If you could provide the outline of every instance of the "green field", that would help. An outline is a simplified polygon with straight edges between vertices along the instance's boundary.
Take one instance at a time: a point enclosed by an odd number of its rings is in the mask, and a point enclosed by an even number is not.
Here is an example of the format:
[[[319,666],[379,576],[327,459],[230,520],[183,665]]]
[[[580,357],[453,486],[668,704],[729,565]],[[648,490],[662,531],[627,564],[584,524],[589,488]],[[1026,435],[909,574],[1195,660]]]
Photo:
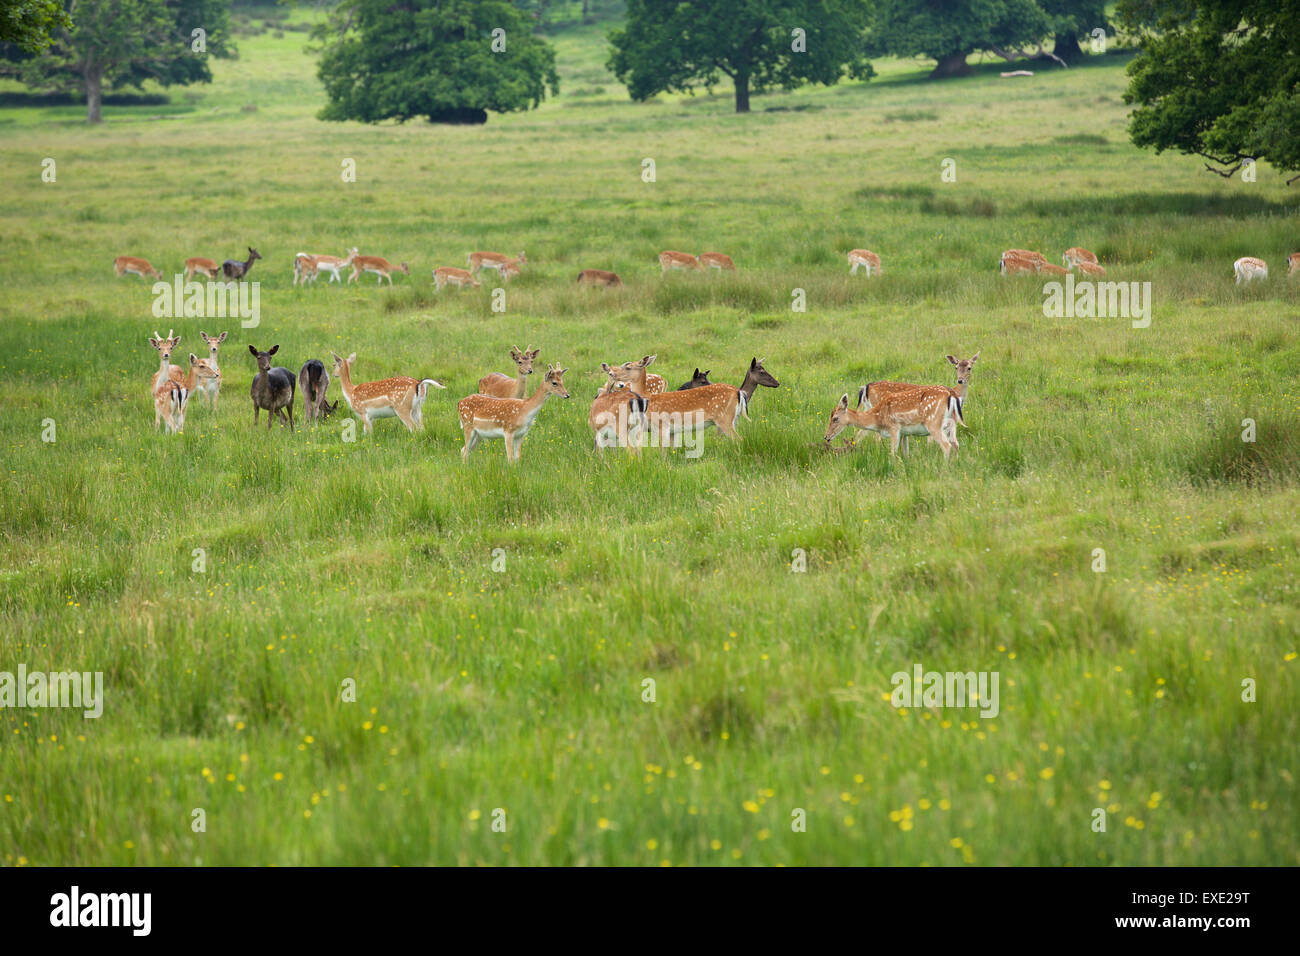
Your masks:
[[[987,62],[970,79],[928,83],[926,62],[880,61],[874,81],[756,96],[752,115],[733,114],[730,88],[633,105],[605,67],[604,25],[555,34],[563,91],[538,110],[473,128],[319,123],[322,96],[302,31],[239,37],[240,59],[215,62],[212,86],[171,91],[169,105],[105,106],[103,127],[87,128],[79,106],[0,106],[0,448],[0,670],[102,671],[104,716],[53,709],[0,709],[0,865],[187,864],[1288,864],[1300,863],[1297,546],[1300,541],[1300,281],[1286,279],[1300,195],[1267,166],[1253,183],[1210,175],[1195,158],[1138,151],[1126,141],[1125,55],[1012,81]],[[673,388],[699,367],[734,385],[756,355],[782,383],[757,394],[738,444],[709,432],[702,453],[593,454],[586,416],[601,365],[651,354]],[[307,358],[357,351],[357,380],[404,374],[439,378],[416,435],[391,419],[346,443],[341,413],[315,429],[252,429],[250,342],[296,371]],[[847,455],[817,448],[838,396],[877,378],[952,385],[947,356],[979,352],[957,454],[948,462],[924,440],[899,460],[868,435]],[[455,404],[517,344],[565,366],[572,401],[549,400],[513,467],[492,441],[462,464]],[[1053,262],[1073,244],[1097,251],[1112,278],[1152,283],[1152,321],[1043,317],[1043,281],[996,274],[1003,248],[1041,249]],[[229,257],[260,250],[261,321],[154,317],[150,283],[111,271],[117,254],[148,257],[170,280],[188,256]],[[183,435],[156,433],[148,382],[159,361],[147,338],[175,327],[178,359],[202,350],[198,331],[228,331],[218,413],[194,402]],[[998,672],[1001,712],[890,706],[891,673],[929,670]],[[295,251],[342,253],[349,245],[412,266],[393,286],[291,285]],[[434,292],[429,271],[481,248],[528,255],[497,313],[490,289]],[[736,275],[658,275],[663,248],[730,253]],[[883,278],[849,277],[844,254],[861,246],[881,254]],[[1268,260],[1271,279],[1235,287],[1231,262],[1246,254]],[[580,268],[618,270],[623,290],[574,287]]]

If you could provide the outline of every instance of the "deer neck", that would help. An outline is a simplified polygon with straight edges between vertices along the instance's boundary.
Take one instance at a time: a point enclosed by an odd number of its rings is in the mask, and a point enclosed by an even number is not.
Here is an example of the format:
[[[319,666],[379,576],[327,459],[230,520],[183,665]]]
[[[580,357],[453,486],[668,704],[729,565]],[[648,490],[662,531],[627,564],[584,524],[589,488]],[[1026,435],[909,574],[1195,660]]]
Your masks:
[[[219,371],[218,358],[216,349],[212,349],[210,352],[210,356],[209,363],[214,371]]]
[[[739,390],[744,394],[747,403],[752,397],[758,385],[757,377],[751,367],[746,373],[743,383]]]
[[[966,398],[969,382],[965,383],[961,383],[954,386],[953,391],[960,400],[964,402]]]
[[[549,394],[546,381],[544,379],[532,396],[524,400],[522,411],[524,418],[531,419],[537,412],[543,404]]]
[[[342,391],[350,406],[352,405],[352,394],[353,388],[350,376],[350,369],[348,364],[342,364],[340,370],[340,386]]]

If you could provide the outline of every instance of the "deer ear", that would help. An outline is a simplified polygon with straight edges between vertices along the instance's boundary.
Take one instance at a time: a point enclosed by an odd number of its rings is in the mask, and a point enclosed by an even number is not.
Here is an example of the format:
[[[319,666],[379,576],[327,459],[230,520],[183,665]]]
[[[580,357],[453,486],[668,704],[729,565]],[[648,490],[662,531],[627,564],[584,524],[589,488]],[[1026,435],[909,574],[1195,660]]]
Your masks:
[[[356,359],[358,353],[354,352],[349,355],[347,360],[347,364],[352,364]]]
[[[955,366],[959,363],[958,362],[953,355],[947,355],[946,357],[949,362]]]
[[[693,379],[694,378],[699,378],[701,374],[699,369],[697,366],[694,371]]]
[[[222,342],[224,342],[227,337],[228,333],[227,331],[223,331],[217,339],[217,343],[219,344]]]
[[[606,363],[602,362],[600,367],[602,371],[607,373],[611,373],[610,366]]]
[[[534,349],[527,353],[530,358],[535,358],[540,352],[540,348],[536,348],[538,349]]]
[[[268,355],[272,355],[276,354],[279,348],[278,343],[269,350]]]
[[[190,353],[190,364],[194,365],[198,364],[199,360],[197,356],[193,353]]]
[[[847,393],[842,395],[842,396],[839,402],[839,408],[843,410],[847,409],[849,402],[849,397]]]
[[[255,357],[258,355],[258,351],[251,343],[248,347],[251,354]]]
[[[653,363],[657,357],[657,354],[653,355],[644,356],[642,362],[643,366],[647,366]]]
[[[202,340],[206,342],[209,341],[209,337],[206,332],[200,330],[200,336]]]
[[[157,348],[159,344],[159,339],[152,337],[150,337],[148,341],[153,347]]]
[[[969,362],[973,365],[980,355],[980,351],[978,351],[973,355]]]
[[[751,362],[751,368],[756,368],[759,363],[756,357],[752,357]]]

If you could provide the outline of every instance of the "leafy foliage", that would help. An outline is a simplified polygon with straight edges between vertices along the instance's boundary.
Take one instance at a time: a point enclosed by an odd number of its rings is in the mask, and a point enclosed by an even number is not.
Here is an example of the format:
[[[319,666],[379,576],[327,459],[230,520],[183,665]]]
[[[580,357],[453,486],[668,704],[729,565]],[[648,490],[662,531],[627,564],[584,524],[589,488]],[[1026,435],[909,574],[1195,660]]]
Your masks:
[[[966,56],[978,50],[1013,47],[1039,41],[1051,32],[1052,20],[1034,0],[882,0],[876,5],[870,48],[872,55],[923,56],[939,60],[934,76],[958,75],[970,71],[965,62]]]
[[[0,43],[14,44],[27,53],[36,53],[50,46],[52,31],[70,28],[71,22],[60,0],[13,0],[0,7]]]

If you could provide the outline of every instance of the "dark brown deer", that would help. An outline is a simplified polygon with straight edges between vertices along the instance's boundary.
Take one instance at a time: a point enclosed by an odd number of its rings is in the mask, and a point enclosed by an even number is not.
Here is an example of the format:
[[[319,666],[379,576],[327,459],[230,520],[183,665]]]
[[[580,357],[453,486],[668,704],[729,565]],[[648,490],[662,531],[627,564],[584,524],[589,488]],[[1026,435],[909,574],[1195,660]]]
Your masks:
[[[748,420],[748,406],[756,389],[760,385],[773,388],[779,387],[779,382],[765,368],[762,361],[754,357],[739,390],[743,395],[742,412]]]
[[[696,367],[692,378],[687,382],[683,384],[676,389],[678,391],[686,390],[712,384],[708,377],[711,371],[706,371],[702,372]]]
[[[304,402],[304,418],[309,422],[322,420],[335,411],[338,404],[337,400],[331,404],[327,398],[327,392],[330,381],[329,375],[323,362],[317,359],[312,359],[307,361],[300,371],[298,379]]]
[[[250,255],[248,259],[242,262],[238,260],[228,259],[223,262],[222,267],[224,277],[228,280],[236,280],[245,278],[252,267],[253,262],[262,258],[254,248],[248,247]]]
[[[278,350],[278,344],[268,351],[260,351],[250,343],[249,351],[256,359],[259,371],[252,381],[250,392],[255,411],[255,427],[258,423],[260,409],[268,410],[268,432],[277,416],[281,421],[282,426],[287,422],[292,431],[296,430],[293,419],[293,405],[295,394],[295,378],[287,368],[271,366],[271,358]],[[287,407],[289,417],[284,416]]]

